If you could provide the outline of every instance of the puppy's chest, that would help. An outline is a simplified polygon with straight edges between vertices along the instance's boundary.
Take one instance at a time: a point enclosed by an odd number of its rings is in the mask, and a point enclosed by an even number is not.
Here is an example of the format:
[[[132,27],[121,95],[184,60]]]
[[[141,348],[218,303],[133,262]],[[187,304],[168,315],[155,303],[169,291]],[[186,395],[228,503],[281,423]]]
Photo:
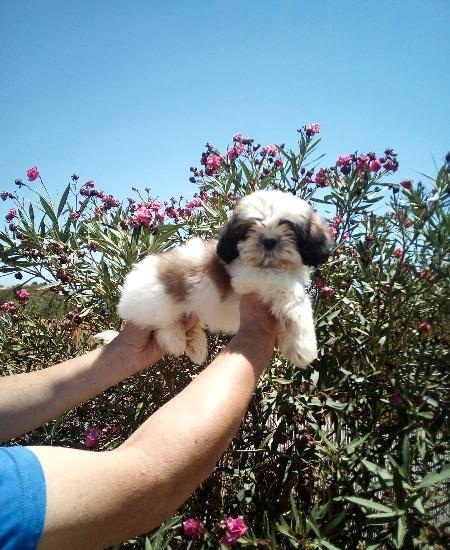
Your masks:
[[[236,333],[239,327],[239,297],[232,289],[224,297],[211,281],[206,280],[194,290],[190,297],[189,309],[197,314],[202,324],[212,331],[217,332]]]

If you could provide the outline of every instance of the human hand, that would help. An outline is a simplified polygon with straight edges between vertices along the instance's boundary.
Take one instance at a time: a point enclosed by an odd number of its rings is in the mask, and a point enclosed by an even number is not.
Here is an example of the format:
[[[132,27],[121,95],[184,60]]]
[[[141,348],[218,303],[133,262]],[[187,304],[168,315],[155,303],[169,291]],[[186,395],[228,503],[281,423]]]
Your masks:
[[[239,333],[246,333],[257,334],[275,342],[276,335],[278,330],[278,322],[270,311],[268,306],[262,302],[261,298],[256,294],[253,293],[242,296],[240,302],[240,324]]]
[[[134,374],[156,362],[164,356],[165,350],[160,347],[153,336],[152,328],[143,328],[131,323],[124,323],[122,330],[114,340],[105,347],[107,351],[123,354],[126,367],[130,372],[129,375]],[[184,321],[185,332],[189,332],[198,322],[198,318],[194,315],[190,315]]]

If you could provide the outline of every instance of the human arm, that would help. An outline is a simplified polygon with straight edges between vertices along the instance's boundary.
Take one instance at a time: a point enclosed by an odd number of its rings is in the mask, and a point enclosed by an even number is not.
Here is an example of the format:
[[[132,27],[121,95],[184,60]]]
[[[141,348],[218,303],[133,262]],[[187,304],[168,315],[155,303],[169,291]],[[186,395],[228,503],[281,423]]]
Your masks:
[[[211,472],[239,427],[260,375],[272,356],[277,324],[256,296],[246,296],[241,299],[241,326],[238,333],[213,362],[180,393],[155,413],[116,451],[96,453],[69,449],[37,447],[32,449],[39,457],[45,473],[47,488],[47,511],[44,532],[38,550],[101,548],[144,532],[158,525],[175,511]]]
[[[98,348],[86,354],[38,371],[16,375],[0,377],[0,441],[4,441],[27,432],[58,416],[77,405],[84,402],[124,379],[135,374],[161,358],[164,352],[149,335],[148,330],[128,324],[110,344]],[[191,317],[185,322],[186,331],[192,327],[196,320]]]

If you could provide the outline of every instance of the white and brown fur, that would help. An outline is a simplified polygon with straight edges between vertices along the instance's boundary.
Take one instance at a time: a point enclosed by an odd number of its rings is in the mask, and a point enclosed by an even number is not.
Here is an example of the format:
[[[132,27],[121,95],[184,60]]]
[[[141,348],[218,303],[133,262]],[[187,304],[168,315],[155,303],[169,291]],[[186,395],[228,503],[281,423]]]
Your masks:
[[[304,368],[317,357],[317,346],[310,301],[305,289],[311,266],[318,266],[327,260],[330,250],[330,239],[328,229],[320,218],[305,201],[280,191],[258,191],[241,199],[229,220],[222,229],[218,240],[192,239],[179,248],[157,255],[149,256],[136,265],[126,278],[118,309],[120,317],[139,325],[153,328],[157,342],[168,352],[177,356],[185,352],[194,363],[203,364],[207,355],[207,342],[203,328],[216,332],[235,333],[239,326],[239,295],[257,292],[280,322],[278,341],[280,352],[295,365]],[[200,321],[186,336],[182,318],[194,313]],[[108,341],[115,333],[108,331],[96,337]]]

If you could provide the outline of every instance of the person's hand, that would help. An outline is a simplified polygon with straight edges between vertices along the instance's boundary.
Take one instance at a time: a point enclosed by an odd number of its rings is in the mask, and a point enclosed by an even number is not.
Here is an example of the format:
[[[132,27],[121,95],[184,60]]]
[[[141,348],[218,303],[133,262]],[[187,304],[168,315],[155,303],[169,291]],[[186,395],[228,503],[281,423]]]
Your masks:
[[[278,322],[271,313],[268,306],[262,302],[261,298],[257,294],[253,294],[242,295],[240,302],[240,324],[239,333],[257,334],[274,341],[278,330]]]
[[[131,323],[124,323],[121,332],[111,343],[106,346],[106,350],[123,354],[127,362],[127,367],[132,375],[148,367],[162,358],[165,352],[158,344],[153,336],[151,328],[142,328]],[[184,321],[185,330],[187,334],[197,323],[199,319],[194,315],[190,315]]]

